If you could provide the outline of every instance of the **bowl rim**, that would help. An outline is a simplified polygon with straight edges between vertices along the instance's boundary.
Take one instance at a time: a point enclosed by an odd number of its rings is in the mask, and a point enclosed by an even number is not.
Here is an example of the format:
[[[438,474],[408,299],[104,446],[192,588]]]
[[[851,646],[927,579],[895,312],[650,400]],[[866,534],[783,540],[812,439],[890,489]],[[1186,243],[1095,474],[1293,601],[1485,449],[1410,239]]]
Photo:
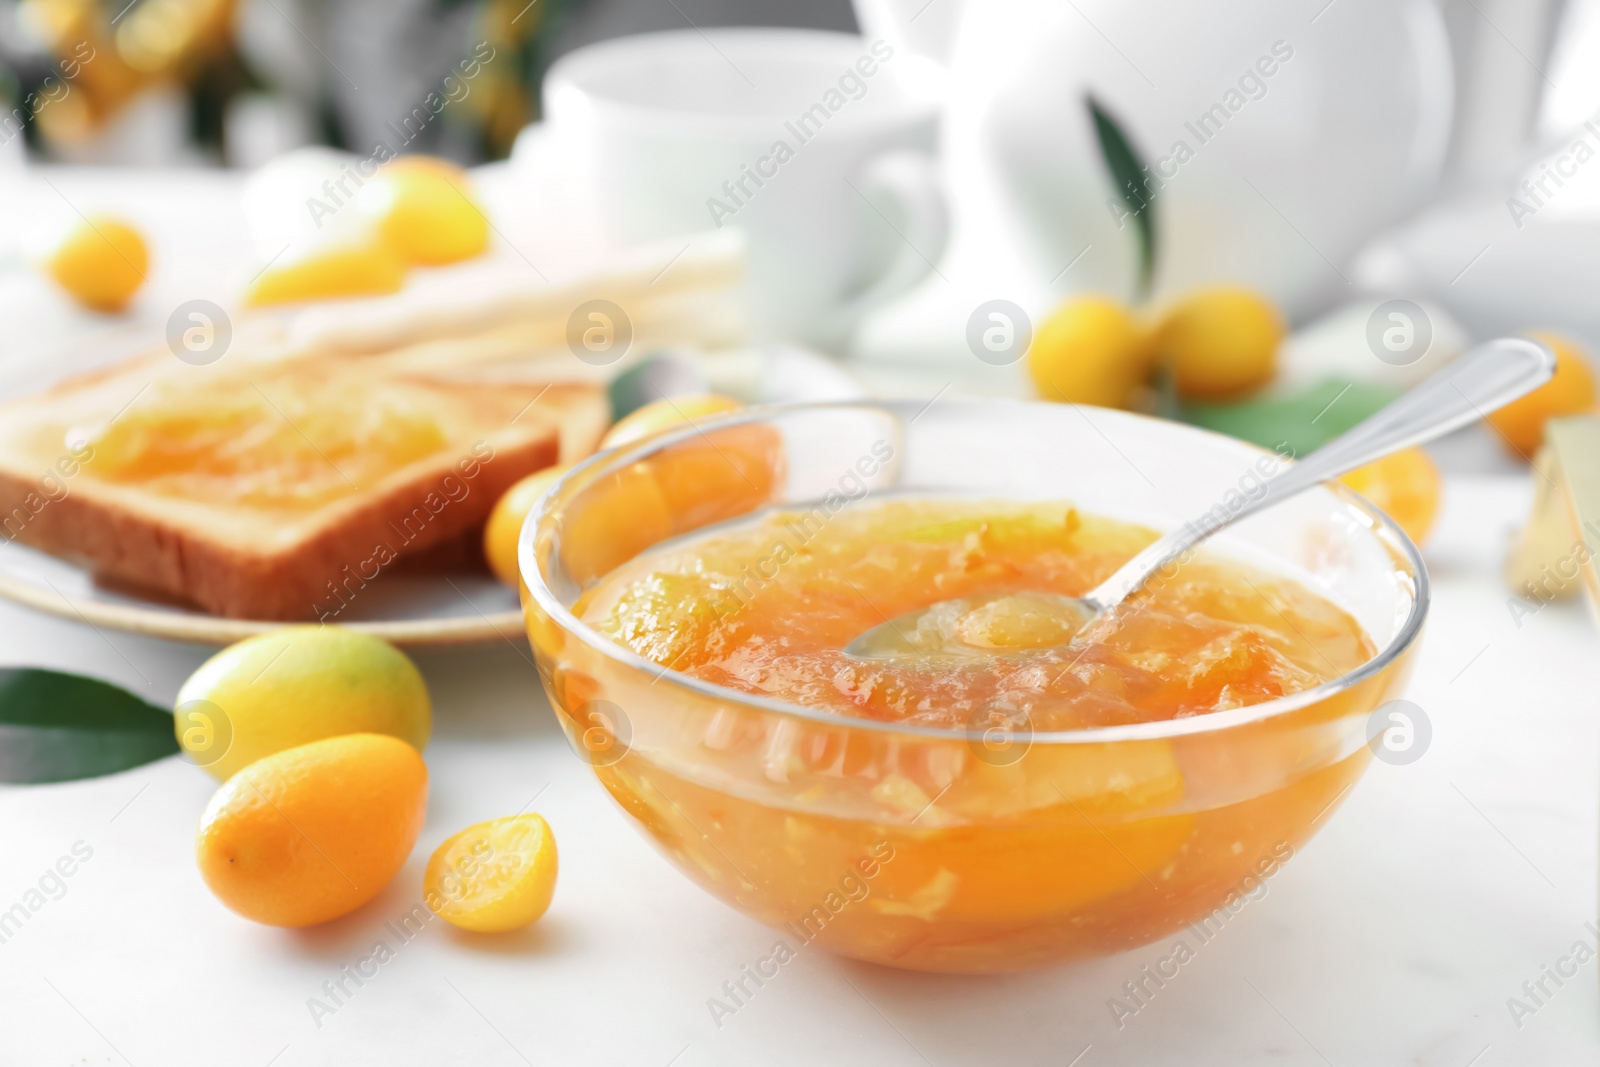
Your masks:
[[[611,640],[574,615],[546,585],[536,563],[536,535],[554,501],[573,480],[618,470],[671,446],[705,435],[709,431],[769,420],[778,415],[824,409],[862,409],[916,417],[932,403],[894,399],[867,399],[749,406],[678,430],[666,431],[615,448],[598,451],[566,472],[535,501],[518,536],[518,563],[524,589],[557,624],[604,656],[699,696],[830,728],[853,728],[890,735],[967,742],[983,739],[982,730],[859,719],[721,686],[660,665]],[[1398,524],[1363,496],[1334,480],[1319,484],[1368,520],[1373,535],[1412,567],[1414,594],[1410,610],[1387,646],[1353,670],[1299,693],[1237,708],[1180,718],[1058,731],[1028,732],[1028,744],[1096,744],[1153,740],[1223,731],[1267,720],[1325,701],[1382,673],[1417,641],[1431,602],[1431,585],[1421,551]],[[1221,440],[1229,446],[1276,456],[1257,445],[1221,433],[1134,412],[1090,406],[1097,418],[1131,419]],[[1084,409],[1084,405],[1010,399],[952,398],[945,403],[973,407],[1016,405],[1062,411]]]

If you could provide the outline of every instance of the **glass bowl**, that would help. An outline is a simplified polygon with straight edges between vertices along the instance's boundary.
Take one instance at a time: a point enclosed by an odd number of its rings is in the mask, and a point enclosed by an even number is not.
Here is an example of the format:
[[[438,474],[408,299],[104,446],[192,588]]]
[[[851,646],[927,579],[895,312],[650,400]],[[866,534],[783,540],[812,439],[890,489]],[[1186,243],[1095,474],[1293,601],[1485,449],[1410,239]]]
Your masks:
[[[1388,517],[1344,487],[1325,485],[1238,523],[1211,541],[1211,549],[1296,578],[1347,609],[1380,650],[1362,667],[1308,691],[1253,706],[1168,721],[1051,733],[988,727],[956,730],[857,720],[716,686],[651,662],[601,636],[570,611],[584,587],[653,545],[774,506],[801,513],[798,529],[824,524],[845,508],[893,494],[1071,501],[1078,509],[1164,529],[1250,496],[1286,457],[1191,427],[1112,410],[1040,403],[942,400],[930,403],[862,402],[758,408],[591,457],[550,489],[531,514],[519,544],[526,622],[539,671],[568,739],[635,824],[688,876],[733,907],[779,930],[791,952],[805,944],[875,963],[934,972],[1005,972],[1126,950],[1186,926],[1215,929],[1282,867],[1338,806],[1370,761],[1373,711],[1401,685],[1427,608],[1427,578],[1417,549]]]

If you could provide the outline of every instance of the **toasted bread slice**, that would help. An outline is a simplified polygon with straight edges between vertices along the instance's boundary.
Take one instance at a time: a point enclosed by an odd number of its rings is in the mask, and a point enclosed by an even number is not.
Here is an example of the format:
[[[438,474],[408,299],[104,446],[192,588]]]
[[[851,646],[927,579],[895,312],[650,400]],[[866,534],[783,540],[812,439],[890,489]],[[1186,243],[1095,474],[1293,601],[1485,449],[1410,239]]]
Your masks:
[[[460,339],[521,329],[534,331],[533,343],[567,353],[573,316],[592,301],[608,302],[625,323],[636,351],[669,344],[714,348],[741,343],[746,331],[745,244],[741,231],[728,227],[611,254],[586,255],[547,276],[518,254],[461,263],[388,296],[295,305],[269,316],[279,331],[276,344],[254,345],[257,350],[276,347],[292,353],[381,355],[416,346],[451,346]],[[538,336],[553,327],[553,336]]]
[[[591,451],[609,416],[603,389],[585,384],[481,383],[416,376],[374,376],[348,361],[296,361],[283,365],[186,367],[163,353],[138,358],[0,407],[0,534],[86,564],[98,575],[179,598],[220,616],[277,620],[327,618],[341,611],[401,556],[442,545],[481,525],[505,488],[536,469]]]

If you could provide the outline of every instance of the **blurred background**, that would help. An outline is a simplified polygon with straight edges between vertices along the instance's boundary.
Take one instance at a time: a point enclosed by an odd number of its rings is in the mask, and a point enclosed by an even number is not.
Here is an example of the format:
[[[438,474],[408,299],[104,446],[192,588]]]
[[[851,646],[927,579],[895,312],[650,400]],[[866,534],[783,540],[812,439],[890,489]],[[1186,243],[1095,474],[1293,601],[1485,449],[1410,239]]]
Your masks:
[[[1491,223],[1525,229],[1507,216],[1506,197],[1600,109],[1600,4],[1593,0],[1425,0],[1284,4],[976,4],[954,0],[396,0],[0,0],[0,164],[253,169],[294,149],[316,144],[364,155],[387,142],[470,165],[511,157],[520,133],[542,118],[541,81],[555,59],[601,40],[657,30],[700,31],[722,26],[788,26],[861,33],[937,63],[948,73],[940,128],[954,227],[945,258],[961,265],[1004,251],[997,279],[1028,307],[1077,289],[1125,288],[1131,269],[1111,254],[1102,210],[1088,223],[1077,217],[1106,190],[1081,195],[1083,172],[1098,170],[1077,101],[1086,88],[1099,92],[1155,165],[1170,142],[1278,39],[1305,59],[1233,125],[1251,127],[1199,152],[1172,199],[1156,295],[1216,277],[1268,285],[1297,325],[1355,290],[1425,290],[1475,330],[1509,328],[1530,300],[1546,325],[1595,328],[1566,278],[1549,288],[1518,281],[1528,260],[1590,263],[1562,238],[1526,240],[1463,287],[1451,283],[1469,256],[1494,240]],[[927,318],[927,302],[910,301],[901,315],[876,315],[856,340],[874,353],[921,363],[931,338],[909,325]],[[1567,189],[1558,210],[1581,230],[1597,197]],[[1187,204],[1210,206],[1226,201],[1226,227],[1195,224]],[[1045,280],[1098,236],[1100,248],[1071,276]],[[1248,175],[1253,186],[1220,193],[1199,186]]]
[[[1532,329],[1556,331],[1579,353],[1600,339],[1600,310],[1588,288],[1600,260],[1600,88],[1600,0],[1093,0],[1063,5],[1034,0],[393,0],[0,0],[0,271],[0,317],[28,327],[0,340],[0,374],[48,377],[42,362],[132,325],[159,329],[184,301],[203,297],[229,309],[386,293],[402,268],[320,256],[354,233],[346,212],[330,230],[322,214],[340,206],[340,169],[419,153],[457,165],[452,190],[471,177],[490,259],[549,278],[577,276],[620,250],[692,232],[746,233],[748,338],[796,343],[843,361],[870,392],[1038,395],[1144,407],[1263,440],[1262,410],[1213,411],[1048,384],[1022,355],[1040,337],[1076,367],[1086,348],[1060,310],[1078,294],[1103,294],[1155,324],[1201,288],[1231,286],[1268,305],[1271,365],[1264,374],[1176,399],[1296,403],[1314,414],[1344,384],[1366,386],[1367,404],[1340,403],[1352,421],[1478,336]],[[746,208],[734,180],[759,161],[759,140],[829,92],[827,60],[804,31],[828,31],[843,68],[873,47],[891,76],[825,132],[837,155],[810,150]],[[70,228],[102,213],[125,221],[150,254],[135,294],[109,304],[74,298],[48,279]],[[1426,341],[1410,363],[1373,350],[1377,309],[1401,298]],[[734,61],[725,27],[787,27],[794,33]],[[999,300],[1015,343],[999,354],[975,348]],[[654,42],[607,73],[603,41]],[[1472,465],[1522,462],[1480,441]],[[306,268],[285,287],[270,272]],[[748,141],[744,117],[767,122]]]
[[[0,4],[0,91],[8,149],[18,128],[30,158],[69,163],[252,166],[306,143],[354,149],[382,136],[386,123],[398,121],[481,40],[512,54],[471,106],[418,138],[418,148],[469,163],[505,157],[521,127],[539,117],[539,81],[553,59],[575,48],[615,36],[688,27],[786,26],[857,32],[862,25],[891,31],[944,60],[951,57],[964,0],[898,3],[884,0],[804,0],[394,0],[7,0]],[[1506,154],[1577,127],[1600,105],[1600,3],[1588,0],[1440,0],[1459,82],[1450,151],[1453,178],[1482,177],[1507,163]],[[77,72],[86,45],[96,55],[93,73]],[[73,95],[50,91],[61,80],[72,81]]]
[[[0,5],[0,103],[8,116],[4,133],[14,158],[22,147],[32,159],[62,163],[252,167],[301,145],[361,150],[386,135],[482,41],[493,47],[499,57],[490,77],[474,87],[470,106],[449,113],[415,138],[413,150],[436,153],[466,164],[505,158],[520,128],[539,117],[539,81],[552,60],[573,48],[614,36],[695,25],[782,25],[853,31],[857,24],[847,0],[6,0]],[[79,73],[86,45],[96,57]],[[69,80],[73,91],[63,94],[57,86]],[[22,144],[9,145],[19,127]]]

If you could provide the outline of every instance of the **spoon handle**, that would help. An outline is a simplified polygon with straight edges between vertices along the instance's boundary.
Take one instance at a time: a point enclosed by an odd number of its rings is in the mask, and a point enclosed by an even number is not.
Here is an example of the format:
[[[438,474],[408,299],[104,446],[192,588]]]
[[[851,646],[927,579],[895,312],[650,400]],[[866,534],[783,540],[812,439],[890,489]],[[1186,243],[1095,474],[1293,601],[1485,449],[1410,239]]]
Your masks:
[[[1231,502],[1221,501],[1204,515],[1172,531],[1137,554],[1085,597],[1100,611],[1109,610],[1144,585],[1153,574],[1187,554],[1199,543],[1219,530],[1259,510],[1396,451],[1434,439],[1471,423],[1547,382],[1555,372],[1555,356],[1546,346],[1526,338],[1501,338],[1474,347],[1375,414],[1263,483],[1251,497],[1230,493]]]

